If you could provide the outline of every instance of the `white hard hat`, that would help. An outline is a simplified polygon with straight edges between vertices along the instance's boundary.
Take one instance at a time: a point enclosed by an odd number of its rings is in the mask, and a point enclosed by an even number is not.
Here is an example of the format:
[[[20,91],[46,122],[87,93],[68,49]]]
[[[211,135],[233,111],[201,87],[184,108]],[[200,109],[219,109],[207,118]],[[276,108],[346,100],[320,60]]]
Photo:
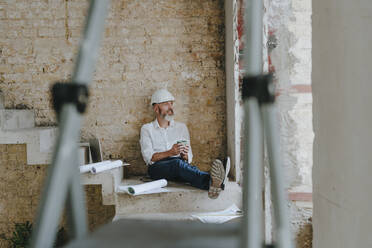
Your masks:
[[[165,89],[160,89],[156,91],[155,91],[152,96],[151,101],[151,105],[155,104],[156,103],[160,103],[169,101],[173,101],[175,100],[173,96],[170,92]]]

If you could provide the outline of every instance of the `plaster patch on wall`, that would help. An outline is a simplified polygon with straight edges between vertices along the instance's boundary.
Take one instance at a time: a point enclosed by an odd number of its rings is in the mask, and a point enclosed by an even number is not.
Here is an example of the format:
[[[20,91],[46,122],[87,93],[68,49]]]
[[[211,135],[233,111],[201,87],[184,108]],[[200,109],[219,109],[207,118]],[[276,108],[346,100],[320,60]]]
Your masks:
[[[192,79],[196,81],[198,81],[202,79],[194,72],[182,72],[181,75],[183,79]]]
[[[305,184],[311,189],[312,147],[313,134],[311,121],[312,117],[312,101],[311,94],[296,94],[293,89],[293,85],[308,85],[311,81],[310,73],[311,69],[311,24],[310,20],[311,12],[311,1],[287,0],[281,1],[275,0],[273,1],[265,1],[265,18],[268,31],[268,42],[269,55],[268,53],[269,71],[274,73],[277,91],[279,95],[277,99],[278,113],[280,125],[281,146],[283,150],[284,165],[286,173],[286,177],[287,187],[291,188],[300,186]]]
[[[280,129],[280,143],[282,151],[283,165],[283,169],[285,177],[285,185],[288,190],[292,192],[312,192],[312,180],[311,176],[312,164],[312,155],[314,134],[312,128],[312,112],[311,77],[311,0],[264,0],[265,13],[264,18],[265,23],[266,47],[268,51],[267,64],[268,71],[274,73],[274,82],[276,86],[277,96],[276,106]],[[296,239],[296,235],[302,232],[302,227],[307,224],[309,219],[312,215],[312,205],[297,204],[297,202],[289,202],[291,224],[293,239]]]
[[[298,186],[302,186],[303,189],[306,188],[306,192],[312,192],[312,164],[313,160],[312,156],[313,154],[312,149],[314,137],[314,133],[312,131],[312,94],[296,94],[297,100],[296,104],[293,109],[289,111],[289,115],[296,121],[296,125],[297,129],[294,134],[294,138],[299,141],[297,144],[298,145],[296,153],[296,160],[298,164],[299,172],[300,182]]]
[[[285,179],[285,187],[290,188],[301,183],[299,175],[299,165],[297,159],[297,154],[299,147],[299,140],[296,139],[296,133],[298,132],[296,119],[291,116],[290,112],[295,106],[297,101],[296,97],[286,94],[284,94],[277,97],[277,110],[279,126],[280,138],[280,145],[282,156],[283,162],[283,168]]]

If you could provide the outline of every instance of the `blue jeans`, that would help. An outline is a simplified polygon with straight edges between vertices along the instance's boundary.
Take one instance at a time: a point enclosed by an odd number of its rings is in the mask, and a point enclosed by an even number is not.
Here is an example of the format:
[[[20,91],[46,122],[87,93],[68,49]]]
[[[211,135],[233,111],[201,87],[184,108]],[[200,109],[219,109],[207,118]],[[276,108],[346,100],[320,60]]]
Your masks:
[[[206,190],[210,189],[209,188],[210,178],[210,174],[206,172],[200,171],[197,167],[192,165],[178,157],[170,157],[160,160],[151,165],[148,166],[148,173],[152,180],[164,179],[162,178],[172,181],[177,181],[186,182],[191,184],[191,186]]]

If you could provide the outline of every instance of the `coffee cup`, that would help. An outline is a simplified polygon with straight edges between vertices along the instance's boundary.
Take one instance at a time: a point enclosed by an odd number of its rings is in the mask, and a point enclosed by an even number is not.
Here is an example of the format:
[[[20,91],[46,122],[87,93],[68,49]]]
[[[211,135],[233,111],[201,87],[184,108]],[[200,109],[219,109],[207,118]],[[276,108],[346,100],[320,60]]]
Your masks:
[[[177,141],[177,144],[180,144],[184,146],[187,146],[188,142],[187,140],[181,140]]]

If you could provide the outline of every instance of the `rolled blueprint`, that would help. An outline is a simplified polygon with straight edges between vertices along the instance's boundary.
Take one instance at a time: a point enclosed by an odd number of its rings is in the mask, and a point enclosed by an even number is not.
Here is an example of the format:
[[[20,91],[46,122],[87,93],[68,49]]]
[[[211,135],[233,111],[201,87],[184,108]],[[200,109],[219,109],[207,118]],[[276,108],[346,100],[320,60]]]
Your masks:
[[[117,160],[115,161],[111,161],[110,163],[98,165],[99,166],[93,166],[90,171],[91,171],[92,174],[95,174],[108,170],[123,166],[123,162],[121,160]],[[125,165],[127,165],[126,163]]]
[[[168,190],[161,188],[166,186],[167,184],[167,180],[163,179],[137,185],[124,185],[118,186],[117,190],[123,192],[125,192],[133,196],[143,194],[148,194],[155,193],[168,192]]]
[[[100,166],[102,165],[111,163],[113,161],[107,160],[105,161],[99,162],[90,164],[82,165],[79,167],[80,171],[80,173],[83,173],[90,172],[93,167],[96,166]]]

